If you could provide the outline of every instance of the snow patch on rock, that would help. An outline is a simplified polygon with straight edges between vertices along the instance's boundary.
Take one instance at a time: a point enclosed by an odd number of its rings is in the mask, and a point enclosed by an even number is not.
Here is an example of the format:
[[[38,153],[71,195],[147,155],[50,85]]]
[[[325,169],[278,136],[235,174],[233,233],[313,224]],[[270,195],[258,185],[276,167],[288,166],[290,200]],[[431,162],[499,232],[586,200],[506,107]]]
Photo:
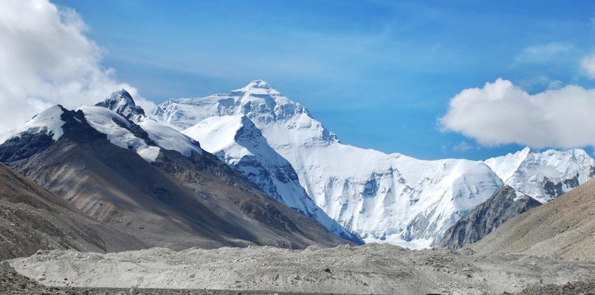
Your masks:
[[[65,122],[60,118],[64,112],[63,106],[55,105],[36,115],[24,124],[12,130],[7,131],[0,135],[0,144],[1,144],[10,139],[19,136],[23,133],[45,133],[49,135],[51,134],[54,141],[58,140],[64,134],[62,127]]]
[[[146,140],[137,136],[130,131],[132,123],[130,122],[119,114],[107,108],[96,106],[84,106],[78,109],[83,112],[88,123],[96,130],[107,135],[108,140],[113,144],[123,148],[136,151],[141,157],[149,162],[154,162],[159,154],[159,147],[147,144]]]

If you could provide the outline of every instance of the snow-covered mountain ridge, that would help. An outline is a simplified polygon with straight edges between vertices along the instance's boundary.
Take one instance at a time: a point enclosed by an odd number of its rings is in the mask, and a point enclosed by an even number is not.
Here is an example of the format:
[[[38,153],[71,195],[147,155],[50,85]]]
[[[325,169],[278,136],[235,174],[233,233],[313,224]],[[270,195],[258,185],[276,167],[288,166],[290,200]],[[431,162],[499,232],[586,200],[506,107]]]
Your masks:
[[[93,106],[83,106],[74,111],[81,112],[92,128],[107,135],[109,141],[118,146],[136,151],[141,157],[150,162],[154,161],[159,154],[160,149],[175,150],[186,156],[190,156],[191,152],[202,153],[199,143],[174,129],[145,116],[142,108],[136,106],[129,93],[123,90],[113,93],[108,99]],[[17,128],[3,133],[0,139],[0,144],[15,137],[19,137],[25,134],[35,134],[40,133],[50,135],[53,141],[58,140],[64,133],[62,127],[65,123],[64,119],[65,113],[70,112],[58,104],[38,114],[24,124]],[[76,121],[81,119],[74,117]]]
[[[489,159],[485,162],[505,183],[520,192],[528,195],[543,203],[548,202],[578,186],[584,183],[595,176],[595,161],[583,149],[574,149],[566,151],[559,151],[551,149],[541,152],[533,152],[529,147],[515,153]]]
[[[340,143],[335,135],[313,118],[306,108],[284,96],[264,81],[256,80],[245,87],[225,94],[218,94],[202,98],[173,99],[160,105],[153,114],[155,118],[177,127],[181,130],[191,127],[206,119],[226,116],[247,117],[260,129],[270,147],[288,161],[298,174],[299,181],[309,196],[332,218],[336,220],[348,230],[359,235],[367,242],[387,242],[417,248],[430,246],[439,240],[443,232],[461,217],[488,198],[503,184],[499,177],[484,163],[475,161],[455,160],[424,161],[398,154],[389,155],[373,150],[363,149]]]

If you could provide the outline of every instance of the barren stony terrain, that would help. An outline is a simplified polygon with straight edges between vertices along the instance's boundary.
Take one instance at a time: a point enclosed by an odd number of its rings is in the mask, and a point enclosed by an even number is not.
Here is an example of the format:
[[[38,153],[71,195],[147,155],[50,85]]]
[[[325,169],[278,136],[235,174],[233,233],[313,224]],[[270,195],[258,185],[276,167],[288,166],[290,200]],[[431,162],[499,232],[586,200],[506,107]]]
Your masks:
[[[292,250],[268,247],[226,248],[207,250],[194,248],[178,252],[162,248],[106,254],[86,253],[71,251],[41,251],[31,257],[9,260],[10,265],[20,273],[48,286],[67,287],[139,289],[148,288],[202,290],[221,290],[287,292],[368,294],[489,294],[516,293],[528,288],[551,284],[560,285],[577,281],[587,282],[595,280],[595,263],[581,262],[505,254],[482,256],[467,250],[456,252],[449,250],[431,250],[413,251],[390,245],[371,244],[364,246],[342,246],[331,248],[310,247],[304,250]]]
[[[471,248],[483,254],[502,253],[522,253],[530,255],[557,257],[595,262],[595,179],[586,183],[549,203],[532,209],[508,221],[475,244],[470,245]]]

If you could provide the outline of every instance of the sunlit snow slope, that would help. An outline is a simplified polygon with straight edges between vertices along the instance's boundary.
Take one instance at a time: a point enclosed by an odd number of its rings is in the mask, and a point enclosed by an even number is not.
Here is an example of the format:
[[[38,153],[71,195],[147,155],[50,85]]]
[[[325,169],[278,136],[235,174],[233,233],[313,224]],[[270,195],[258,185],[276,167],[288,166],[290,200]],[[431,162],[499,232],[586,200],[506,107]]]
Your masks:
[[[291,164],[270,147],[259,129],[245,116],[224,116],[220,117],[210,117],[187,129],[183,133],[200,142],[202,147],[207,151],[217,155],[220,159],[239,171],[271,196],[303,214],[313,217],[326,228],[330,231],[349,240],[358,241],[357,237],[346,231],[343,227],[330,217],[312,201],[300,184],[296,173]]]
[[[565,151],[548,150],[543,152],[533,152],[528,147],[516,153],[489,159],[484,162],[492,168],[505,183],[519,191],[532,197],[543,203],[548,202],[555,198],[584,183],[595,175],[595,162],[584,150],[576,149]]]

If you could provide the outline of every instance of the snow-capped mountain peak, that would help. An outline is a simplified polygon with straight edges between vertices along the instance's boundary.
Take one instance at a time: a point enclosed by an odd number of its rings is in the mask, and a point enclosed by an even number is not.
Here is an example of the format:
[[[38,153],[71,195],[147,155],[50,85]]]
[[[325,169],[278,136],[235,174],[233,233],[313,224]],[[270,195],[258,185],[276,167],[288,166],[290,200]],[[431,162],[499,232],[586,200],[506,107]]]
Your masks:
[[[46,137],[45,141],[56,141],[64,135],[67,122],[78,124],[87,124],[92,128],[106,135],[110,142],[120,147],[136,151],[141,157],[150,162],[155,161],[159,154],[160,149],[175,150],[186,156],[190,156],[194,152],[202,154],[199,143],[176,130],[151,118],[146,117],[143,109],[136,105],[131,95],[124,89],[111,94],[109,98],[93,106],[83,106],[79,108],[75,112],[67,110],[60,105],[53,106],[35,116],[24,124],[13,130],[3,133],[0,137],[0,144],[19,136],[29,135]]]
[[[188,98],[172,99],[158,106],[154,112],[153,117],[174,126],[180,130],[184,130],[191,127],[207,118],[215,116],[247,116],[263,133],[270,132],[276,132],[278,137],[299,137],[290,140],[297,140],[311,144],[320,144],[325,145],[337,141],[335,134],[326,129],[320,122],[315,120],[307,109],[300,104],[284,96],[267,83],[261,80],[255,80],[243,88],[226,93],[213,95],[202,98]],[[265,125],[276,125],[280,128],[260,128]],[[269,141],[274,138],[265,135]]]
[[[258,79],[251,82],[249,84],[242,88],[238,89],[232,92],[241,92],[253,94],[269,94],[267,95],[276,94],[280,94],[279,92],[268,83],[266,81]]]
[[[595,161],[583,149],[573,149],[565,151],[559,151],[551,149],[541,152],[536,152],[527,147],[522,150],[515,153],[510,153],[504,156],[497,157],[486,160],[485,162],[504,182],[517,190],[534,198],[543,203],[547,202],[574,188],[592,178],[595,174]]]
[[[149,139],[149,135],[144,130],[133,123],[120,114],[108,108],[97,106],[84,106],[78,109],[83,112],[88,123],[96,130],[107,135],[108,140],[113,144],[126,149],[134,150],[144,159],[149,162],[153,162],[158,157],[160,149],[154,142]]]
[[[138,126],[142,132],[146,133],[148,138],[141,137],[142,141],[147,141],[147,139],[155,145],[164,149],[177,151],[186,156],[191,156],[192,151],[202,155],[202,150],[199,143],[169,126],[159,122],[151,118],[146,117],[144,111],[141,107],[136,105],[131,95],[125,89],[112,93],[110,97],[102,102],[96,104],[96,107],[100,107],[105,108],[127,119],[133,127]],[[90,123],[97,129],[107,134],[111,141],[119,145],[135,147],[139,154],[148,161],[154,161],[158,155],[159,149],[150,148],[150,153],[147,153],[146,147],[135,142],[139,140],[138,132],[127,140],[118,133],[123,132],[121,124],[116,124],[117,120],[105,121],[106,115],[94,116],[98,111],[90,107],[81,108],[85,114],[89,113],[91,117]]]
[[[64,133],[62,127],[65,123],[62,119],[62,115],[64,112],[64,108],[60,105],[55,105],[36,115],[24,124],[12,130],[10,130],[0,135],[0,144],[1,144],[10,139],[24,133],[32,133],[30,134],[45,133],[52,136],[53,141],[58,140]]]
[[[137,106],[135,102],[130,93],[123,89],[122,90],[116,91],[111,94],[109,98],[103,101],[96,104],[96,106],[104,107],[109,109],[115,112],[120,114],[126,118],[132,121],[137,122],[141,119],[145,117],[145,113],[143,109],[139,106]]]

